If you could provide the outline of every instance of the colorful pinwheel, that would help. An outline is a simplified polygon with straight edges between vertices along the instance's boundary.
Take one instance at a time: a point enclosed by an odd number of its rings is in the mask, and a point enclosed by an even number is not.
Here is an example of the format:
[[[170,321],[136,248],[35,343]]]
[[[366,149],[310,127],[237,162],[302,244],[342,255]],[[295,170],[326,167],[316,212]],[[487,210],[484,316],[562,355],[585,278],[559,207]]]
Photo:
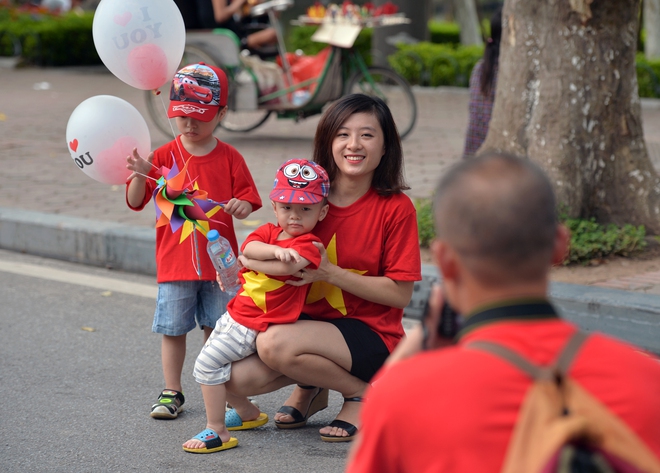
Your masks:
[[[180,172],[174,158],[172,168],[163,166],[159,169],[161,176],[157,181],[158,186],[154,189],[153,196],[156,213],[156,227],[169,225],[173,233],[182,228],[179,244],[193,234],[193,245],[197,262],[197,271],[200,275],[199,256],[199,249],[195,229],[205,236],[209,230],[209,222],[213,221],[226,226],[225,223],[211,218],[223,207],[226,202],[217,202],[209,199],[206,191],[199,189],[196,179],[190,178],[187,174],[188,160]]]

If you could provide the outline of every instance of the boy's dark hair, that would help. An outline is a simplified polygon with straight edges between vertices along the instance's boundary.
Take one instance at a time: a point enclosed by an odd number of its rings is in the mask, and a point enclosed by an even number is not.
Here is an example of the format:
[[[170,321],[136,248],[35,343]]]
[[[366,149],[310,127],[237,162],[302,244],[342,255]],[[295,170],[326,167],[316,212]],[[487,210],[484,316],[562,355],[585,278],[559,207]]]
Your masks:
[[[371,187],[381,195],[391,195],[408,189],[403,173],[403,155],[400,137],[388,106],[379,98],[361,94],[353,94],[341,98],[335,102],[325,111],[318,124],[314,140],[313,160],[327,170],[331,185],[337,173],[337,169],[332,152],[332,144],[340,127],[353,115],[359,113],[373,114],[377,119],[383,132],[385,152],[374,174]]]

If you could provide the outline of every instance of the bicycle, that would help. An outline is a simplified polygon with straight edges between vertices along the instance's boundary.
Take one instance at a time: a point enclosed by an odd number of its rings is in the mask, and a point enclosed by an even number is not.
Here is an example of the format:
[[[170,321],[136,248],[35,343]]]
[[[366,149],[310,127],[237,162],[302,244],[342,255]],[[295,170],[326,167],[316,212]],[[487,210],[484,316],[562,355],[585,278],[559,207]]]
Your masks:
[[[351,46],[343,47],[331,44],[329,53],[321,74],[317,77],[297,83],[293,81],[279,22],[275,13],[293,6],[293,0],[272,0],[252,7],[252,15],[268,14],[271,24],[277,31],[279,56],[288,86],[284,85],[271,93],[260,93],[254,68],[247,66],[247,56],[242,56],[239,38],[231,30],[219,29],[203,32],[187,32],[185,51],[182,60],[182,65],[203,62],[220,67],[226,72],[229,82],[228,113],[218,126],[230,132],[249,132],[261,126],[274,113],[278,119],[292,119],[298,121],[321,113],[326,105],[344,95],[358,92],[380,97],[387,103],[392,113],[402,139],[413,130],[417,116],[417,107],[414,95],[407,81],[392,69],[378,66],[367,66],[360,53]],[[172,128],[162,105],[162,99],[157,99],[154,92],[146,91],[148,112],[160,131],[170,136]],[[301,103],[289,101],[289,97],[294,97],[297,91],[311,91],[308,97]],[[169,83],[160,88],[161,95],[169,96]]]

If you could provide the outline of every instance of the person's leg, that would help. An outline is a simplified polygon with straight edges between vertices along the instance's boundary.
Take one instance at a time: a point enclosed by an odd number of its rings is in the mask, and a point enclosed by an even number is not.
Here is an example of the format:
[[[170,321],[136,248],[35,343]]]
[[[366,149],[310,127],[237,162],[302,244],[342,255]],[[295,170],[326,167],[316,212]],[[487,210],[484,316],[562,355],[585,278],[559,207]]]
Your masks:
[[[196,328],[194,319],[196,294],[190,283],[185,281],[178,282],[162,283],[158,285],[157,305],[152,328],[153,332],[162,334],[161,349],[161,359],[165,388],[161,393],[156,404],[151,407],[151,417],[172,419],[177,417],[184,402],[181,378],[186,349],[186,333]]]
[[[338,391],[346,398],[361,397],[369,384],[350,373],[352,362],[351,353],[342,333],[336,326],[326,322],[300,320],[294,324],[274,325],[257,338],[257,349],[262,360],[271,368],[302,384],[323,387]],[[285,404],[305,413],[316,391],[296,388]],[[360,406],[358,402],[344,404],[336,419],[357,425]],[[342,429],[326,427],[320,432],[325,435],[340,436],[349,435]],[[293,420],[289,415],[277,414],[274,419],[285,423]]]
[[[173,336],[163,335],[161,347],[161,351],[162,365],[165,384],[166,389],[182,392],[181,376],[186,352],[186,335]]]
[[[215,431],[219,438],[224,442],[229,442],[231,435],[227,429],[225,423],[226,388],[224,384],[212,385],[206,385],[202,384],[201,388],[203,396],[207,419],[206,428]],[[205,443],[198,439],[192,438],[183,444],[184,448],[199,449],[205,447]]]
[[[281,388],[295,383],[295,381],[269,368],[257,355],[254,354],[232,364],[232,374],[230,380],[226,383],[227,393],[227,400],[243,420],[255,420],[261,412],[247,397],[251,396],[273,392]]]

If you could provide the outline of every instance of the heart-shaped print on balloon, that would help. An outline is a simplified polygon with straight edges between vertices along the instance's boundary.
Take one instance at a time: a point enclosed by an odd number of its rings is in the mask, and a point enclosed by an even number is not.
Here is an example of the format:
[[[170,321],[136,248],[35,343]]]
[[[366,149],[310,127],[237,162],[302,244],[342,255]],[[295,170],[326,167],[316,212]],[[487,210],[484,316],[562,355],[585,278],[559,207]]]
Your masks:
[[[132,18],[132,14],[128,11],[120,15],[115,15],[114,18],[114,22],[122,26],[126,26],[131,19]]]
[[[71,149],[75,152],[77,151],[78,145],[78,141],[77,139],[73,139],[73,140],[69,142],[69,145]]]

